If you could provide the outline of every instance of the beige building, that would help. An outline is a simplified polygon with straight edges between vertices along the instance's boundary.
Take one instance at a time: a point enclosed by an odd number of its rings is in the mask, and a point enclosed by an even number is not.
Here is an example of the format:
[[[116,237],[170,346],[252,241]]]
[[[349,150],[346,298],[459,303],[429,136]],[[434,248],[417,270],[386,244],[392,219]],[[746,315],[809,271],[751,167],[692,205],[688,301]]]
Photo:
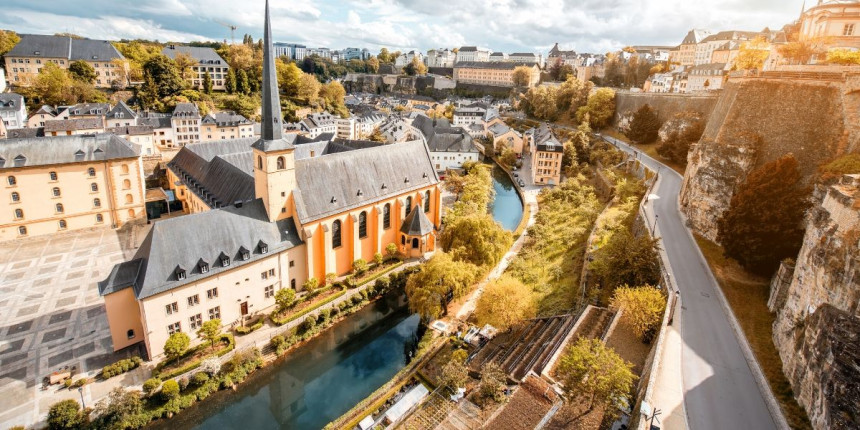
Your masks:
[[[713,63],[694,66],[687,71],[687,82],[685,92],[712,91],[722,89],[726,72],[726,64],[722,63]]]
[[[557,139],[550,128],[545,123],[538,128],[534,130],[529,139],[529,145],[531,157],[531,174],[533,183],[537,185],[556,185],[560,183],[561,177],[561,168],[563,153],[563,146]]]
[[[148,126],[133,126],[122,126],[105,129],[105,131],[116,135],[129,141],[139,146],[141,151],[141,155],[147,156],[160,155],[159,147],[155,145],[153,129]]]
[[[103,133],[105,129],[103,120],[96,118],[82,118],[78,119],[71,119],[63,120],[61,119],[49,120],[45,122],[44,130],[45,136],[60,136],[77,135]]]
[[[539,82],[540,76],[540,70],[536,64],[532,64],[509,62],[458,62],[454,66],[454,81],[458,83],[483,85],[501,87],[514,87],[514,82],[513,75],[516,68],[520,66],[526,66],[532,68],[527,87],[533,87]]]
[[[205,115],[201,121],[201,141],[245,138],[254,136],[254,123],[243,116],[231,111]]]
[[[171,122],[173,129],[173,136],[175,145],[180,147],[190,143],[198,142],[201,140],[200,135],[200,127],[201,117],[198,109],[196,105],[192,103],[178,103],[175,107],[171,118]]]
[[[698,29],[694,29],[689,31],[678,48],[676,56],[678,63],[682,66],[692,66],[696,64],[697,45],[710,35],[710,31]]]
[[[95,86],[99,88],[110,88],[113,81],[120,81],[124,86],[127,82],[128,62],[110,42],[101,40],[79,39],[63,36],[20,34],[21,41],[5,55],[5,66],[9,82],[14,85],[28,86],[31,80],[40,72],[43,65],[49,62],[54,63],[63,69],[67,69],[72,62],[79,60],[87,62],[94,68],[96,75]]]
[[[802,15],[800,21],[799,40],[823,40],[827,49],[860,49],[860,1],[831,0],[829,1],[819,1],[817,5],[805,10]]]
[[[48,106],[44,105],[29,117],[27,123],[27,128],[37,128],[44,127],[47,121],[56,119],[57,114],[54,109]]]
[[[119,226],[144,215],[144,183],[139,147],[123,139],[107,133],[93,136],[71,136],[36,138],[9,139],[0,144],[0,170],[2,194],[0,201],[4,202],[5,210],[0,211],[0,240],[56,233],[61,231],[102,226]]]
[[[522,154],[524,141],[522,134],[511,128],[502,122],[491,124],[486,129],[487,135],[493,139],[494,144],[494,148],[498,148],[500,144],[503,145],[513,150],[517,154]]]
[[[229,66],[227,62],[217,54],[213,48],[176,45],[171,44],[162,49],[162,54],[172,59],[176,58],[177,54],[181,53],[187,55],[197,61],[197,65],[192,66],[192,75],[189,80],[193,87],[199,89],[203,89],[205,76],[208,73],[212,82],[214,90],[224,91],[226,89],[225,84],[229,70]]]

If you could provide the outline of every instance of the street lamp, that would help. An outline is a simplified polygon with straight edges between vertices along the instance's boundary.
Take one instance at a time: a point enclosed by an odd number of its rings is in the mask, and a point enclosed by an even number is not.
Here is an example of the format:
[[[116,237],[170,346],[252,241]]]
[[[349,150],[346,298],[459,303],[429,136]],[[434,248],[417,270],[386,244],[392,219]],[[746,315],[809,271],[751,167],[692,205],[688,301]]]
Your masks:
[[[86,408],[83,395],[83,387],[78,387],[79,395],[80,393],[81,399],[82,409],[86,409]]]
[[[652,228],[652,236],[656,235],[655,234],[656,226],[657,222],[658,214],[655,213],[654,218],[654,222]]]

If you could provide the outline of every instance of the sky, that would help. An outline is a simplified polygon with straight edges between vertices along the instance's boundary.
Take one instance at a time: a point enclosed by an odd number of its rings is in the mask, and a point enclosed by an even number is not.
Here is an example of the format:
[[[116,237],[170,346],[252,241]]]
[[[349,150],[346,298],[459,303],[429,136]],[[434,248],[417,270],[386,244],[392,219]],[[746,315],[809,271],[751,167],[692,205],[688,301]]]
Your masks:
[[[350,47],[368,48],[375,53],[382,47],[397,50],[444,48],[475,45],[497,51],[547,53],[556,41],[562,49],[580,52],[604,53],[630,45],[678,45],[690,28],[701,28],[713,31],[730,30],[758,31],[766,27],[777,29],[799,17],[803,0],[547,0],[270,0],[274,41],[302,43],[310,47],[328,47],[335,50]],[[230,39],[230,31],[224,24],[235,25],[238,41],[246,32],[257,38],[262,37],[264,0],[3,0],[0,27],[22,33],[50,34],[68,32],[91,38],[115,40],[137,38],[178,42]]]

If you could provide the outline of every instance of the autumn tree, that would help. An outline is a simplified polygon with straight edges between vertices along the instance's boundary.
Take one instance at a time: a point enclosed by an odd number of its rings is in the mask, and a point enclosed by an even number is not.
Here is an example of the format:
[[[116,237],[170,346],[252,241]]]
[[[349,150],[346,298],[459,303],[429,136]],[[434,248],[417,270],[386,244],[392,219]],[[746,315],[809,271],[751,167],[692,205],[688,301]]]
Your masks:
[[[687,158],[691,145],[699,141],[704,131],[705,122],[700,114],[692,112],[682,112],[675,115],[670,121],[672,124],[667,133],[665,139],[662,139],[656,149],[659,155],[676,163],[683,165],[687,165]]]
[[[607,126],[615,113],[615,93],[612,89],[606,88],[600,88],[590,95],[586,105],[578,109],[576,113],[577,121],[582,122],[587,121],[592,129],[601,129]]]
[[[464,262],[454,261],[449,255],[438,251],[428,262],[422,265],[419,271],[411,275],[406,284],[406,292],[410,310],[421,315],[425,321],[433,320],[441,316],[446,310],[447,303],[450,297],[456,298],[462,296],[475,281],[479,270],[474,265]]]
[[[0,57],[4,56],[8,52],[20,41],[20,37],[14,31],[10,30],[0,30]]]
[[[192,67],[197,65],[197,61],[192,58],[189,54],[182,52],[177,52],[173,60],[179,74],[183,79],[191,79],[193,75]]]
[[[340,82],[336,81],[332,81],[320,86],[319,97],[321,98],[326,110],[333,114],[339,115],[344,118],[348,117],[349,113],[345,105],[345,101],[346,91]]]
[[[96,78],[95,70],[92,65],[85,61],[81,60],[77,60],[70,63],[68,70],[69,75],[73,79],[90,84],[94,83]]]
[[[540,86],[530,88],[523,96],[520,101],[520,108],[529,115],[541,120],[553,121],[558,118],[559,112],[557,104],[558,90],[550,86]]]
[[[658,131],[662,125],[656,113],[649,104],[643,104],[633,115],[626,135],[635,143],[640,144],[649,144],[655,141],[658,137]]]
[[[225,109],[234,111],[247,118],[253,118],[257,115],[257,111],[260,107],[261,99],[257,97],[247,96],[248,95],[237,94],[237,95],[223,99],[222,103]]]
[[[387,48],[383,47],[384,48],[381,48],[379,53],[377,56],[377,58],[380,63],[391,63],[395,60],[393,59],[391,54]]]
[[[587,81],[582,81],[570,75],[557,89],[556,102],[556,106],[559,112],[569,112],[572,118],[575,115],[578,109],[586,104],[589,96],[594,86],[593,82]]]
[[[556,377],[563,385],[565,398],[570,402],[586,400],[588,407],[580,416],[586,415],[598,407],[602,407],[610,419],[618,415],[619,409],[615,406],[622,404],[629,394],[636,378],[633,372],[633,364],[622,359],[615,351],[608,347],[600,339],[591,339],[581,338],[562,355],[556,371]]]
[[[835,49],[827,51],[825,62],[829,64],[850,65],[860,65],[860,51],[844,49]]]
[[[481,377],[478,389],[478,393],[482,399],[492,400],[496,402],[502,401],[507,381],[507,376],[498,364],[494,362],[489,362],[484,364],[481,370]]]
[[[666,305],[666,297],[660,290],[648,285],[634,288],[623,285],[615,290],[611,303],[612,307],[623,311],[621,322],[630,327],[635,335],[641,340],[649,342],[660,324]]]
[[[141,428],[150,422],[151,418],[148,414],[144,413],[144,404],[141,398],[141,392],[136,390],[127,390],[122,387],[116,387],[104,398],[97,403],[93,414],[97,417],[94,422],[92,428],[116,430]]]
[[[810,62],[812,58],[825,52],[821,39],[814,39],[800,40],[796,33],[790,36],[788,43],[781,45],[777,48],[778,53],[791,64],[806,64]]]
[[[377,73],[379,69],[380,64],[380,60],[376,57],[370,57],[366,62],[367,68],[369,73]]]
[[[317,100],[321,89],[321,84],[313,74],[303,74],[300,79],[299,84],[297,97],[307,103]]]
[[[76,103],[75,96],[72,91],[72,87],[74,83],[67,72],[52,62],[47,62],[42,68],[40,72],[35,78],[32,85],[33,92],[38,96],[42,104],[55,105],[68,105]]]
[[[809,189],[803,185],[798,163],[793,155],[789,154],[767,163],[750,173],[745,182],[740,184],[732,197],[728,208],[717,222],[718,231],[717,240],[723,247],[726,255],[735,259],[748,270],[764,275],[771,275],[783,259],[796,257],[801,245],[804,232],[803,217],[806,210],[809,206]]]
[[[409,64],[404,67],[404,72],[408,75],[412,76],[419,75],[425,75],[427,72],[427,67],[422,63],[416,55]]]
[[[465,385],[468,380],[468,370],[462,361],[454,360],[453,359],[449,361],[442,367],[441,372],[440,384],[456,391],[458,388],[465,387]]]
[[[197,334],[200,338],[205,340],[210,343],[210,348],[214,348],[215,342],[219,339],[221,332],[221,320],[216,318],[205,322],[201,325],[200,329],[198,329]]]
[[[85,428],[88,423],[87,414],[82,411],[78,402],[72,399],[68,399],[57,402],[51,405],[47,417],[48,429],[53,430],[68,430]]]
[[[610,289],[623,285],[635,285],[656,284],[660,281],[659,250],[659,239],[653,239],[647,235],[633,236],[627,228],[622,228],[612,234],[607,243],[593,253],[593,260],[588,267],[603,287]]]
[[[506,230],[487,213],[478,213],[455,218],[448,223],[442,233],[440,240],[441,245],[455,260],[468,262],[477,266],[490,267],[495,266],[512,244],[511,234]]]
[[[741,70],[749,70],[753,69],[760,70],[763,68],[765,62],[770,54],[770,43],[763,37],[759,36],[752,40],[741,44],[737,56],[734,61],[734,68]]]
[[[190,343],[190,339],[188,335],[182,332],[175,332],[169,336],[164,346],[164,352],[168,359],[174,359],[182,355],[187,349]]]
[[[476,305],[475,314],[479,325],[489,324],[501,330],[506,330],[512,326],[526,319],[534,317],[536,313],[536,304],[530,288],[517,279],[507,275],[503,276],[487,284]]]
[[[514,86],[521,87],[528,87],[531,81],[533,71],[531,67],[527,66],[518,66],[514,69],[512,77]]]
[[[276,292],[275,299],[276,303],[280,312],[292,306],[295,302],[295,291],[291,288],[282,288]]]

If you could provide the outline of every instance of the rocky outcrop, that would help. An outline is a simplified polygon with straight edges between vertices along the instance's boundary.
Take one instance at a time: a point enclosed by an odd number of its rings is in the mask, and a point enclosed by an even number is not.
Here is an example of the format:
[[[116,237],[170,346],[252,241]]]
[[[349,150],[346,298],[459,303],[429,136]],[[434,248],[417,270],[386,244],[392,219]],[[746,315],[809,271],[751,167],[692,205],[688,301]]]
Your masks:
[[[681,193],[681,207],[696,232],[712,240],[716,240],[717,232],[716,223],[726,209],[736,188],[753,169],[790,153],[797,158],[803,174],[806,178],[812,177],[819,165],[826,161],[858,149],[846,115],[860,107],[860,101],[847,87],[848,83],[832,82],[750,79],[731,81],[727,84],[711,114],[701,140],[691,148]]]
[[[784,371],[791,384],[798,402],[805,408],[815,428],[839,429],[860,428],[860,175],[846,175],[839,183],[816,189],[816,204],[807,216],[807,228],[803,244],[789,282],[782,279],[773,281],[770,302],[778,313],[773,328],[774,341],[782,360]],[[784,278],[788,266],[784,265],[780,277]]]
[[[710,115],[717,103],[719,95],[716,91],[711,94],[694,94],[654,93],[619,91],[616,94],[616,106],[615,125],[619,127],[628,122],[634,112],[646,104],[650,105],[656,112],[660,121],[664,122],[669,120],[678,112],[698,112],[706,117]]]

